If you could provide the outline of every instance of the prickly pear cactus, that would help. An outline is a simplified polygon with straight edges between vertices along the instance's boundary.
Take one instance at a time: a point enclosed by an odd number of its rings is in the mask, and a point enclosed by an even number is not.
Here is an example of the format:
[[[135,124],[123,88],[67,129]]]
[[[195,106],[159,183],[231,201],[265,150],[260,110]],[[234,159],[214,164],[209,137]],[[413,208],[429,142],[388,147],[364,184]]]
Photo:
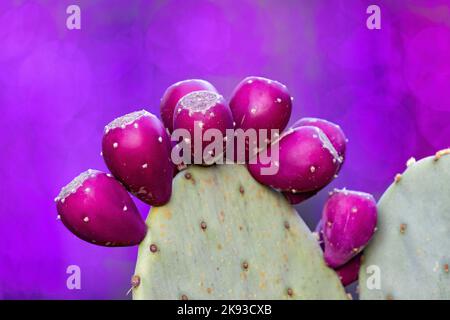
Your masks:
[[[450,299],[450,275],[449,270],[450,254],[450,161],[449,150],[439,151],[434,157],[429,157],[417,162],[411,159],[405,172],[396,176],[394,182],[383,195],[378,204],[379,216],[378,230],[364,253],[364,262],[360,270],[360,299]]]
[[[213,167],[192,167],[178,174],[174,181],[172,198],[166,206],[152,208],[147,220],[148,232],[140,247],[133,284],[133,299],[346,299],[346,294],[336,274],[325,265],[317,241],[296,212],[281,195],[259,184],[251,178],[245,167],[236,165],[226,165]]]

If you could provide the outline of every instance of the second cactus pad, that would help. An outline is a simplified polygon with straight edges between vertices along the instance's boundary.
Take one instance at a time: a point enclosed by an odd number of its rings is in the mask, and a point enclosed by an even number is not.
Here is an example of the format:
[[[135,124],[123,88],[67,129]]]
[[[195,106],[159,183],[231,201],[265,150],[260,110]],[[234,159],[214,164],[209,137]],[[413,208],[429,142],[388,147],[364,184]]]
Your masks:
[[[212,167],[192,167],[178,174],[174,180],[172,198],[166,206],[152,208],[147,220],[148,234],[140,245],[135,274],[133,299],[346,299],[345,291],[334,271],[325,266],[320,248],[315,238],[293,208],[288,203],[282,195],[259,184],[250,176],[245,167],[237,165],[225,165]]]
[[[384,194],[378,204],[379,216],[378,230],[364,253],[364,262],[360,270],[360,299],[450,299],[450,275],[449,271],[450,255],[450,160],[449,150],[443,150],[432,157],[428,157],[416,163],[408,160],[409,168],[401,175],[397,175],[395,181]]]

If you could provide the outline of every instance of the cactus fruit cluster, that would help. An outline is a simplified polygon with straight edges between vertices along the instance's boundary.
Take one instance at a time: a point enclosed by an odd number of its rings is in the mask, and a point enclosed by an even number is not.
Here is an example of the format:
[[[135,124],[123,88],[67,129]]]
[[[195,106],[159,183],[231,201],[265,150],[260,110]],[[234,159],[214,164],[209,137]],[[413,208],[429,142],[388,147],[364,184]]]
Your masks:
[[[135,275],[131,278],[133,298],[140,299],[346,299],[344,286],[356,281],[362,252],[376,230],[377,208],[374,198],[366,193],[347,190],[334,190],[326,202],[316,236],[310,232],[291,204],[297,204],[317,194],[336,178],[344,163],[347,139],[340,126],[322,119],[304,118],[287,128],[294,102],[286,86],[276,81],[260,77],[247,77],[236,86],[228,103],[213,85],[203,80],[185,80],[170,86],[162,96],[160,108],[162,121],[145,110],[130,113],[116,119],[105,127],[102,143],[102,155],[111,174],[92,170],[83,173],[62,189],[56,200],[59,217],[67,228],[83,240],[102,246],[140,246]],[[153,207],[145,224],[128,192]],[[245,136],[243,142],[244,157],[236,156],[235,149],[240,140],[239,133],[252,131],[262,133],[256,142]],[[219,152],[211,148],[205,133],[212,131],[220,136],[219,146],[226,146],[225,151]],[[173,160],[176,153],[182,154],[183,162]],[[219,157],[227,157],[226,165],[218,161]],[[186,132],[191,138],[183,137],[179,132]],[[195,144],[200,134],[200,145]]]
[[[407,163],[407,169],[401,174],[396,175],[394,181],[381,198],[378,205],[379,217],[378,230],[371,243],[365,250],[363,262],[360,271],[359,291],[361,299],[450,299],[450,274],[449,270],[450,260],[450,203],[449,199],[450,191],[450,150],[441,150],[436,155],[417,161],[410,159]]]

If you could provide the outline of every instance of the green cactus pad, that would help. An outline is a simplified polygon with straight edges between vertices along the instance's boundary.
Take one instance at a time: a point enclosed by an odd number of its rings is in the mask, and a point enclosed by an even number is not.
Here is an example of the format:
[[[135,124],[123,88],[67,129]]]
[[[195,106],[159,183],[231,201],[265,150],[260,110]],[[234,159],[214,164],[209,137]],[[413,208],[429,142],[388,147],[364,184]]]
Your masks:
[[[364,262],[360,270],[360,278],[359,287],[361,299],[450,299],[450,275],[449,271],[450,257],[450,158],[447,149],[437,153],[435,157],[428,157],[418,162],[408,161],[409,166],[402,175],[397,175],[394,182],[383,195],[378,204],[378,229],[374,237],[364,252]],[[380,278],[378,283],[376,277]]]
[[[293,208],[287,202],[282,195],[259,184],[251,178],[245,167],[238,165],[224,165],[212,167],[190,167],[176,176],[173,183],[173,193],[170,202],[166,206],[152,208],[147,220],[148,234],[140,246],[135,273],[140,281],[133,288],[133,299],[346,299],[345,291],[335,273],[325,265],[320,249],[315,238]]]

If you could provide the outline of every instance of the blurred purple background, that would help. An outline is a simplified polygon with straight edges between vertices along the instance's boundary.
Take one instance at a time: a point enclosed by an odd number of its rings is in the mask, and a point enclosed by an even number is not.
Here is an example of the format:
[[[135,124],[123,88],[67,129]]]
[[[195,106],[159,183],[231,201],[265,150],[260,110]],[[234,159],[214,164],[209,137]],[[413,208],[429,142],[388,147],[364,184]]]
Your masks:
[[[344,187],[370,192],[378,198],[391,182],[396,173],[402,171],[408,157],[422,158],[450,145],[450,6],[448,1],[356,1],[333,0],[313,1],[203,0],[157,1],[117,0],[7,1],[0,2],[0,209],[0,298],[19,299],[69,298],[82,299],[124,299],[134,267],[136,248],[104,248],[91,245],[76,238],[57,220],[53,200],[61,187],[86,168],[107,170],[99,154],[103,127],[116,116],[144,108],[158,115],[160,96],[171,83],[188,78],[203,78],[210,81],[228,98],[234,86],[247,75],[261,75],[286,83],[295,99],[291,123],[303,116],[323,117],[340,124],[349,138],[348,157],[339,178],[327,188]],[[311,227],[317,221],[327,192],[323,192],[298,208]],[[66,25],[66,7],[74,3],[81,7],[81,30],[67,30]],[[82,290],[68,290],[66,268],[70,264],[80,265],[82,273]],[[366,8],[370,3],[381,6],[381,30],[368,30]],[[139,204],[142,214],[147,215],[148,206]]]

